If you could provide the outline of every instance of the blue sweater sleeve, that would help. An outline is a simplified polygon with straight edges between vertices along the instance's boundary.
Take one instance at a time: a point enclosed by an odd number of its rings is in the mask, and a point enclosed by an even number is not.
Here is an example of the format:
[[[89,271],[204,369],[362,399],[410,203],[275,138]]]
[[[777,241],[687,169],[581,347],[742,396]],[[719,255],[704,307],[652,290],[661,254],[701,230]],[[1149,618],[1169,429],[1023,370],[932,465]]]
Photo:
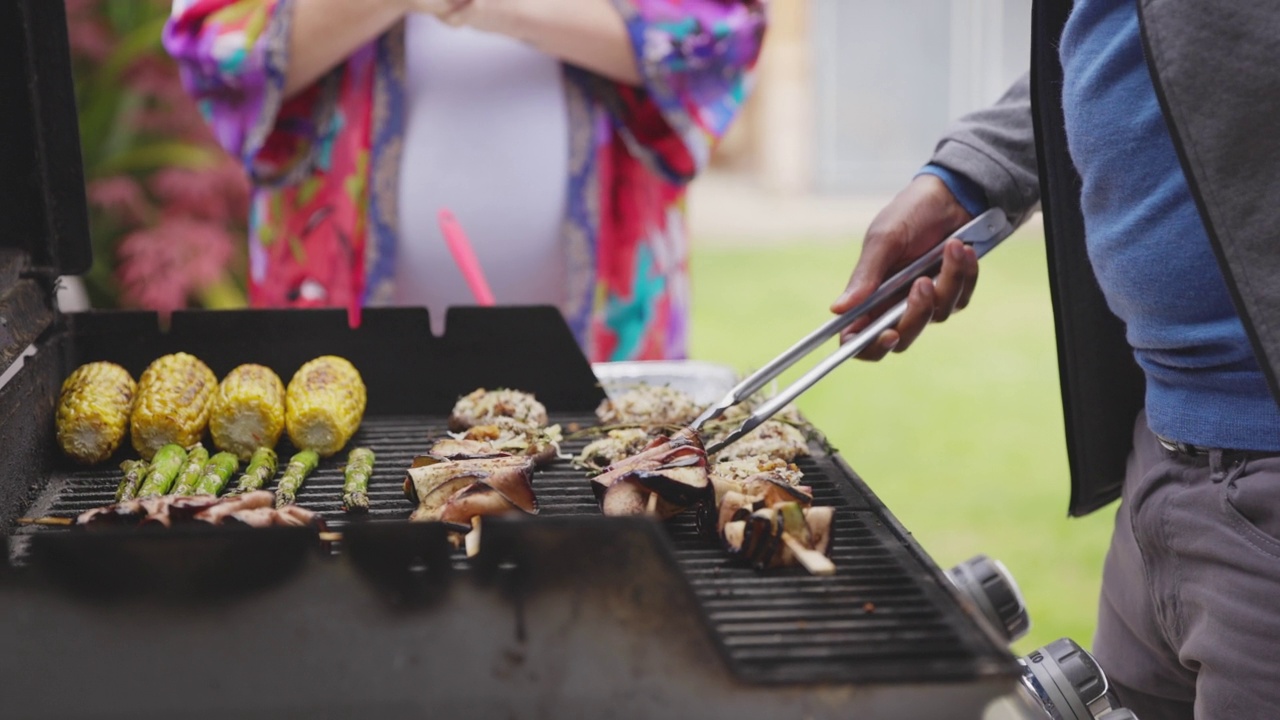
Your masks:
[[[927,174],[938,177],[948,188],[963,208],[972,215],[976,216],[987,210],[990,206],[984,191],[975,183],[964,175],[935,164],[927,164],[916,175]]]

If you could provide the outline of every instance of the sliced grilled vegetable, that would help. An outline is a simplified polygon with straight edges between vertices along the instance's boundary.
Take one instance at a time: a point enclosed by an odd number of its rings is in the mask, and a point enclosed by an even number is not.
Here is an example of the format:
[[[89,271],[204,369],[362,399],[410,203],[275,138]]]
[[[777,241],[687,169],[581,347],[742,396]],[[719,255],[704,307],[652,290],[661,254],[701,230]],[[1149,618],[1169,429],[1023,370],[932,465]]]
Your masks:
[[[189,496],[195,493],[196,486],[202,474],[209,459],[209,452],[202,444],[198,444],[189,450],[184,466],[168,493],[177,496]]]
[[[714,490],[708,479],[706,454],[697,433],[685,427],[670,437],[657,437],[640,453],[613,464],[592,479],[592,486],[603,513],[608,516],[653,515],[666,519],[685,509],[702,504],[714,504]]]
[[[233,369],[220,383],[213,399],[209,423],[212,439],[218,449],[235,453],[240,460],[248,461],[258,447],[275,447],[283,430],[285,414],[285,389],[279,377],[270,368],[255,364],[244,364]]]
[[[534,463],[530,457],[504,456],[459,460],[447,460],[431,456],[416,457],[405,479],[405,491],[410,500],[419,504],[410,521],[444,521],[460,526],[464,531],[470,528],[471,518],[483,515],[495,515],[513,512],[537,513],[538,507],[531,483]]]
[[[293,504],[296,500],[296,495],[308,475],[315,470],[319,461],[319,454],[313,450],[304,450],[293,455],[281,479],[275,495],[275,507],[279,508]]]
[[[208,460],[194,491],[194,495],[208,495],[217,496],[222,492],[229,480],[239,467],[239,461],[234,453],[224,451],[216,454]]]
[[[260,447],[255,451],[245,472],[239,479],[237,486],[230,491],[229,495],[235,495],[263,489],[275,475],[277,467],[277,453],[269,447]]]
[[[314,451],[322,457],[327,457],[339,451],[355,433],[361,423],[366,404],[366,389],[359,373],[349,361],[337,356],[323,356],[305,363],[290,380],[286,393],[286,430],[295,447]]]
[[[66,454],[80,463],[91,464],[106,460],[117,450],[125,434],[136,397],[137,385],[127,371],[118,365],[107,362],[94,362],[80,366],[68,376],[62,385],[56,417],[56,434],[59,445]]]
[[[130,420],[132,444],[144,459],[151,459],[162,446],[171,443],[187,447],[192,446],[200,440],[208,421],[212,397],[217,386],[216,376],[201,360],[186,353],[177,353],[160,357],[147,368],[139,379],[137,397]]]
[[[149,467],[148,462],[141,460],[126,460],[121,463],[121,469],[125,474],[117,490],[116,497],[116,502],[131,500],[136,497]]]
[[[166,527],[197,524],[224,525],[238,524],[254,527],[283,526],[311,526],[320,531],[325,531],[324,522],[317,514],[294,505],[279,510],[271,508],[272,494],[267,491],[255,491],[232,498],[216,498],[211,496],[189,497],[171,496],[129,501],[86,511],[74,520],[74,524],[91,530],[103,527],[136,526],[140,525]]]
[[[344,510],[349,513],[368,512],[368,483],[372,473],[375,460],[375,456],[372,450],[368,448],[356,448],[350,452],[344,474],[343,502]]]
[[[138,499],[145,499],[164,495],[169,492],[176,478],[186,462],[187,454],[182,446],[175,444],[168,444],[161,447],[155,454],[149,470],[138,492]]]

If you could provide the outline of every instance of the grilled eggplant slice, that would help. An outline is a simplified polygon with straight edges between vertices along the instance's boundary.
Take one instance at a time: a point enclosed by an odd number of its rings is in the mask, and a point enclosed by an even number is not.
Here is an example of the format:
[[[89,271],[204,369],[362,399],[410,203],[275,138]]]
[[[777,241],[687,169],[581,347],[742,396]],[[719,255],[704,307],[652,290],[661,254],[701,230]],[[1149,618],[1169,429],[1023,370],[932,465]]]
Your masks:
[[[562,438],[559,424],[545,428],[532,426],[510,418],[500,417],[489,424],[473,426],[458,436],[439,440],[432,447],[429,454],[450,459],[462,459],[511,455],[527,456],[533,459],[538,466],[543,466],[554,460],[558,453]]]
[[[461,460],[448,460],[427,456],[415,460],[415,466],[409,469],[405,487],[406,493],[418,506],[409,519],[415,521],[440,521],[448,514],[452,523],[469,524],[470,518],[477,515],[500,514],[513,509],[531,513],[537,512],[531,481],[534,464],[531,458],[506,456]],[[497,492],[506,504],[493,503],[494,498],[489,498],[491,505],[484,505],[463,495],[476,485],[483,485]],[[455,498],[461,498],[458,507],[449,507]],[[473,493],[479,495],[488,491],[478,490]]]
[[[664,519],[701,503],[714,503],[714,492],[708,478],[706,453],[696,432],[686,428],[673,434],[670,438],[658,437],[639,453],[610,466],[592,479],[592,486],[603,513],[608,516],[652,514]]]

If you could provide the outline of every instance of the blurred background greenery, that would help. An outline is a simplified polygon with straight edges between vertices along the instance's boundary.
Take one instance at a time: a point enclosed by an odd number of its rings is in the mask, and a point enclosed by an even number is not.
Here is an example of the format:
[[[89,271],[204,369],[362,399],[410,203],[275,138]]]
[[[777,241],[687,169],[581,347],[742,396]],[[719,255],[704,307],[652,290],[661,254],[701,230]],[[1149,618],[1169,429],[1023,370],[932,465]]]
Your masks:
[[[248,184],[239,163],[221,150],[181,85],[176,67],[161,45],[161,34],[171,6],[170,0],[67,0],[67,15],[95,264],[83,278],[89,301],[96,307],[142,307],[165,312],[185,307],[232,307],[244,304],[244,235],[248,212]]]
[[[840,367],[799,400],[799,406],[944,569],[979,552],[1004,561],[1025,594],[1033,629],[1015,648],[1022,653],[1063,636],[1091,645],[1102,562],[1116,506],[1111,506],[1083,519],[1067,519],[1068,481],[1052,318],[1042,236],[1036,226],[1021,230],[983,261],[980,281],[971,306],[947,322],[930,327],[909,351],[876,364],[852,362]],[[696,248],[693,257],[693,356],[726,363],[743,372],[759,366],[828,318],[826,307],[843,288],[861,245],[852,239],[846,244],[803,241],[747,248],[715,244]],[[793,381],[809,365],[801,364],[779,380]],[[815,359],[835,348],[833,340]]]

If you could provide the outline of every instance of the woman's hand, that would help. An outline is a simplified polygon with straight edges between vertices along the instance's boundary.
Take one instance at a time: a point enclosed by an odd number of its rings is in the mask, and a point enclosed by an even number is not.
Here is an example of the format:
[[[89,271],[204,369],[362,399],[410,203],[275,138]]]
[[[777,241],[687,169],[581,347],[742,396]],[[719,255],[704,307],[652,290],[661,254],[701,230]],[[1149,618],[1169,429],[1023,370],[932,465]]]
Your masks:
[[[458,7],[440,17],[453,27],[466,27],[504,35],[527,42],[544,53],[611,79],[636,86],[641,80],[630,39],[623,19],[610,0],[410,0],[423,3],[452,2]]]
[[[830,308],[833,313],[843,313],[865,300],[891,275],[922,255],[972,218],[941,180],[932,175],[919,175],[875,217],[868,229],[863,248],[846,289]],[[962,309],[969,303],[977,280],[978,265],[975,251],[958,240],[949,240],[940,273],[936,280],[921,278],[912,283],[908,296],[908,309],[894,330],[887,330],[857,357],[867,360],[879,360],[892,350],[901,352],[911,345],[930,321],[944,321],[955,310]],[[842,343],[866,327],[875,318],[864,316],[841,333]]]
[[[402,0],[405,6],[405,12],[409,12],[434,15],[444,18],[458,11],[471,2],[471,0]]]

